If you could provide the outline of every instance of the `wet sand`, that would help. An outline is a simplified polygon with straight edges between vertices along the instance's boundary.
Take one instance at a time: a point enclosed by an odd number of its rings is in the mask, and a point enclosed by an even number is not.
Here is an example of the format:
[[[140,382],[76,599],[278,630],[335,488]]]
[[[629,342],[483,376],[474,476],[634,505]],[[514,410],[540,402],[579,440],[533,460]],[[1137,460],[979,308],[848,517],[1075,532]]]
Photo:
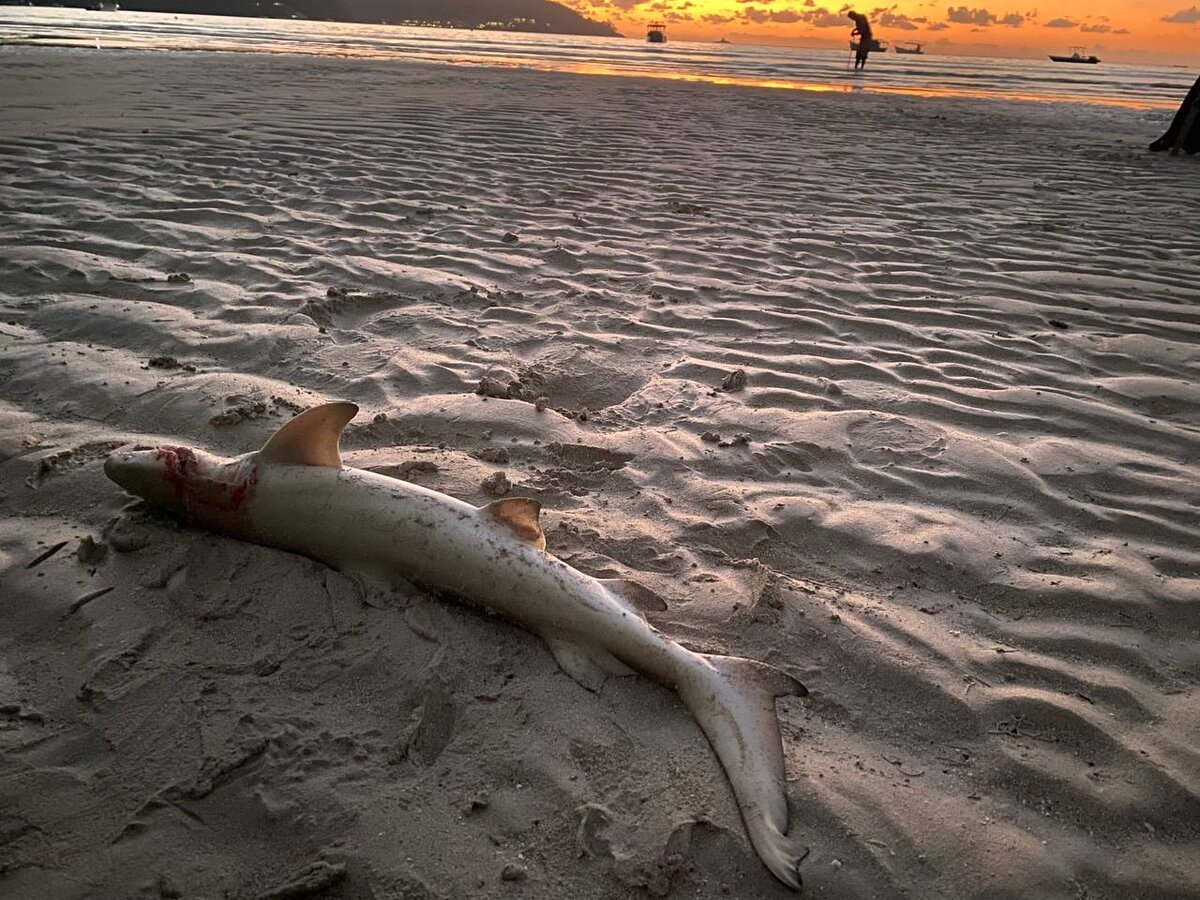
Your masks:
[[[541,500],[549,551],[592,575],[633,577],[668,599],[651,621],[689,648],[760,658],[802,679],[813,694],[779,703],[796,826],[809,836],[806,895],[825,898],[1176,898],[1200,896],[1200,526],[1200,268],[1192,225],[1200,216],[1200,165],[1144,152],[1169,114],[1071,106],[802,93],[525,72],[290,57],[19,50],[0,53],[0,871],[4,897],[788,897],[752,854],[721,767],[673,693],[639,678],[614,679],[593,695],[565,676],[537,637],[412,588],[381,596],[312,561],[201,532],[134,504],[102,475],[103,457],[122,444],[187,443],[230,455],[253,449],[297,410],[335,398],[363,407],[344,440],[348,464],[379,469],[481,505],[503,490]]]

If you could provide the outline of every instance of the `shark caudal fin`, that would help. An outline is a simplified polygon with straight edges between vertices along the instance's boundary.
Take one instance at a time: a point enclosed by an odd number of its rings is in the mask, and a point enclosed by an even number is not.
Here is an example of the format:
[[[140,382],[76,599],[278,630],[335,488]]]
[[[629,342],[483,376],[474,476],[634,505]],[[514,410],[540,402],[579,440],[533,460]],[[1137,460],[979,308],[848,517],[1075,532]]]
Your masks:
[[[768,665],[744,658],[697,654],[698,663],[679,684],[680,695],[711,743],[728,777],[754,849],[771,872],[786,885],[798,890],[802,887],[799,866],[809,850],[795,835],[789,834],[789,815],[781,734],[775,707],[775,697],[790,695],[805,696],[808,690],[799,681]]]

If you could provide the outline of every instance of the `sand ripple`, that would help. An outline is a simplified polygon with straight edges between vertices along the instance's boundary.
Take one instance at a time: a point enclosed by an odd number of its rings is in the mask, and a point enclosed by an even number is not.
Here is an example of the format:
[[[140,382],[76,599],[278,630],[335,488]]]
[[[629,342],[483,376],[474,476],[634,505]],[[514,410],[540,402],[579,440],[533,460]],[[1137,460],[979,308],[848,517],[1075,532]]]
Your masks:
[[[482,479],[503,468],[520,492],[544,500],[551,551],[592,573],[640,578],[670,599],[658,625],[692,647],[749,654],[795,671],[814,696],[781,705],[794,803],[814,850],[805,880],[822,897],[1180,897],[1200,894],[1200,720],[1195,707],[1200,655],[1200,316],[1195,231],[1200,169],[1133,149],[1153,128],[1126,111],[730,91],[710,87],[326,60],[27,52],[4,54],[45,110],[6,113],[0,168],[0,551],[9,624],[0,640],[0,871],[16,896],[65,897],[165,878],[196,893],[269,888],[324,848],[383,896],[462,896],[518,860],[544,895],[613,897],[689,883],[696,896],[780,894],[753,859],[714,759],[670,695],[634,680],[585,696],[527,634],[422,596],[361,602],[354,584],[311,563],[125,513],[99,462],[112,445],[168,438],[234,454],[255,447],[295,409],[333,397],[365,407],[347,438],[353,463],[396,467],[421,483],[483,504]],[[149,545],[87,568],[70,553],[116,516]],[[74,100],[58,82],[66,58],[75,79],[108,85]],[[117,589],[66,614],[79,595],[110,584]],[[518,399],[477,396],[486,376]],[[68,547],[32,570],[27,563],[61,540]],[[733,369],[747,373],[744,390],[721,389]]]

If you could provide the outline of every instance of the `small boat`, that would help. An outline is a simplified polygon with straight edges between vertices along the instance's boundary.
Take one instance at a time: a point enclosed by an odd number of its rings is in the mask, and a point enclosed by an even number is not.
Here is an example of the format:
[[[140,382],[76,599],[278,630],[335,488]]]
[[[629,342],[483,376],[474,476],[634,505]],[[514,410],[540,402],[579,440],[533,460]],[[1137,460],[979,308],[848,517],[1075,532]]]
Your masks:
[[[877,39],[872,39],[869,49],[872,52],[885,52],[888,48],[888,42]],[[855,40],[850,40],[850,50],[856,52],[859,50],[860,42]]]
[[[732,42],[728,39],[724,37],[714,42],[720,44],[731,44]]]
[[[924,44],[919,42],[898,42],[895,46],[895,50],[896,54],[924,55]]]
[[[1085,54],[1085,48],[1081,47],[1071,47],[1072,52],[1069,56],[1063,55],[1050,55],[1049,58],[1053,61],[1067,63],[1092,64],[1097,64],[1101,61],[1099,57]]]
[[[651,43],[666,43],[665,26],[662,22],[652,23],[648,26],[647,37],[647,41]]]

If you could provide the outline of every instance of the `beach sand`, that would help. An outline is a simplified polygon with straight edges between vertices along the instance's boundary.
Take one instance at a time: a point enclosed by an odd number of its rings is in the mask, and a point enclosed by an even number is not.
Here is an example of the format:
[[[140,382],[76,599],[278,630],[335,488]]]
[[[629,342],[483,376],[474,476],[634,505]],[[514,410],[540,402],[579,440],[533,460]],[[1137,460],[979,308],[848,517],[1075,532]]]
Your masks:
[[[297,410],[334,398],[362,405],[344,441],[347,459],[483,505],[499,471],[517,495],[540,499],[550,552],[591,574],[635,578],[668,599],[652,622],[689,648],[759,658],[804,680],[812,696],[779,702],[796,829],[809,837],[805,895],[824,898],[1179,898],[1200,896],[1200,453],[1199,165],[1144,151],[1170,113],[1107,108],[739,89],[696,84],[358,60],[22,49],[0,52],[0,894],[7,898],[790,897],[752,854],[722,769],[674,694],[641,678],[614,679],[592,695],[561,672],[540,640],[516,627],[414,589],[382,595],[307,559],[208,534],[136,505],[102,474],[104,455],[122,444],[184,443],[231,455],[253,449]]]

